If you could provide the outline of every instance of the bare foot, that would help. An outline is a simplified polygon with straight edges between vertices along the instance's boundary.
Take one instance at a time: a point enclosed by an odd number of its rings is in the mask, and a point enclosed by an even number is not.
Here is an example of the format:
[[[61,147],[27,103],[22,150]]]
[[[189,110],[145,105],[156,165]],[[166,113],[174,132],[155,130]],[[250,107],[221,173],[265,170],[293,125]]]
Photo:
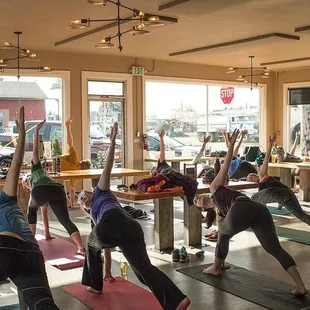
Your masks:
[[[183,299],[176,309],[177,310],[186,310],[189,306],[191,302],[189,298],[187,297]]]
[[[222,275],[222,271],[223,269],[216,270],[213,265],[209,267],[204,269],[203,272],[205,274],[220,276]]]
[[[50,235],[51,234],[46,234],[45,236],[45,240],[51,240],[56,238]]]
[[[221,266],[222,269],[230,269],[231,268],[231,264],[229,264],[224,262]]]
[[[297,297],[302,297],[308,294],[308,290],[304,287],[300,287],[302,288],[294,288],[296,289],[292,291],[292,294],[296,296]]]
[[[102,291],[100,291],[96,290],[91,287],[87,286],[86,289],[87,291],[95,294],[102,294]]]

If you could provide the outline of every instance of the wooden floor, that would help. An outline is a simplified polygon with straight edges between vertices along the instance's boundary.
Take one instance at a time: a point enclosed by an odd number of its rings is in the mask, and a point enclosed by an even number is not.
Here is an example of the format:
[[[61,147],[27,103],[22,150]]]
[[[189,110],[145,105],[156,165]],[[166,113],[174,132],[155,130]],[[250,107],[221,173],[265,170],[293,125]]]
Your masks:
[[[190,262],[187,264],[171,263],[171,256],[168,254],[162,254],[153,250],[154,240],[153,234],[154,224],[153,220],[146,221],[139,220],[144,229],[146,242],[149,248],[149,255],[153,263],[166,273],[180,288],[183,292],[189,296],[192,302],[190,309],[194,310],[217,309],[219,310],[266,309],[259,306],[200,282],[175,271],[175,269],[184,266],[197,265],[212,262],[214,255],[215,244],[208,241],[204,241],[206,254],[203,260],[190,255]],[[234,237],[230,243],[230,251],[227,261],[231,263],[287,283],[292,283],[291,279],[287,275],[275,259],[266,253],[260,246],[253,233],[249,232],[243,232]],[[61,271],[47,264],[46,267],[55,300],[60,309],[69,310],[73,309],[78,310],[91,309],[63,291],[60,287],[68,284],[80,282],[82,269],[81,268],[65,271]],[[304,280],[310,289],[310,246],[288,241],[281,241],[283,247],[295,258]],[[183,230],[182,215],[182,200],[177,200],[174,214],[175,218],[175,234],[176,246],[180,247],[182,244]],[[80,210],[71,210],[70,215],[79,228],[85,241],[90,230],[89,220],[84,212]],[[308,231],[310,232],[310,227],[291,216],[274,216],[277,225]],[[12,284],[0,285],[0,305],[13,304],[17,302],[17,298]],[[52,233],[67,238],[67,235],[51,213],[49,215],[51,221]],[[120,275],[119,260],[120,252],[112,252],[113,262],[113,275]],[[137,284],[142,286],[130,269],[129,274],[129,280]],[[148,211],[152,209],[152,203],[145,205],[136,205]],[[203,228],[204,234],[215,228],[208,229]],[[40,223],[37,228],[43,228]]]

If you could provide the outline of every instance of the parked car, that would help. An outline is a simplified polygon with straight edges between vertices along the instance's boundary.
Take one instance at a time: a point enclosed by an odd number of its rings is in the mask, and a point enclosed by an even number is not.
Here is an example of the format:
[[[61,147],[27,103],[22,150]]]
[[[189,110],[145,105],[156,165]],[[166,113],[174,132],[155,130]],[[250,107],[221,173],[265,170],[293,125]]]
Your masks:
[[[90,132],[91,156],[91,161],[94,168],[102,168],[105,163],[106,153],[109,147],[110,143],[110,139],[106,137],[92,126]],[[55,131],[57,132],[58,138],[61,144],[63,138],[62,131],[62,121],[46,121],[46,122],[40,132],[43,137],[43,141],[53,141]],[[25,122],[26,136],[26,144],[25,148],[28,152],[33,150],[33,137],[36,125],[41,121],[38,120],[34,120]],[[0,144],[3,148],[4,146],[14,148],[15,140],[19,135],[16,133],[0,133]],[[122,159],[121,154],[121,144],[120,140],[117,140],[116,143],[115,162],[116,166],[121,166]]]

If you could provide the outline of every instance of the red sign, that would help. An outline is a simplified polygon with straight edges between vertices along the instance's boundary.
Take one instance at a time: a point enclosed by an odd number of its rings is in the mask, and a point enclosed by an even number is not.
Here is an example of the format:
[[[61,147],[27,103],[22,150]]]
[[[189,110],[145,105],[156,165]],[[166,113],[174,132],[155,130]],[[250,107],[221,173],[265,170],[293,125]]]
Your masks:
[[[230,104],[234,98],[234,88],[232,87],[222,87],[220,91],[220,95],[221,99],[222,100],[224,104]]]

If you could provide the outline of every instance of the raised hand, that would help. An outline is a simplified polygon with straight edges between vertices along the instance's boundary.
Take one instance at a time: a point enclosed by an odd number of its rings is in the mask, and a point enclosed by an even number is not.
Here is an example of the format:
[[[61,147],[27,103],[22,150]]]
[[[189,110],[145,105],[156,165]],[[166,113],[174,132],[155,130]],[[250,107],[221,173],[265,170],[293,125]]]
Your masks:
[[[72,120],[70,116],[66,118],[68,119],[65,120],[65,126],[68,127],[70,126],[73,120],[73,118]]]
[[[207,136],[206,138],[205,136],[203,143],[206,144],[211,141],[211,136]]]
[[[41,131],[40,130],[44,125],[46,121],[46,119],[44,120],[38,124],[36,128],[37,132]]]
[[[160,138],[164,138],[165,134],[165,131],[162,129],[159,134]]]
[[[17,129],[18,127],[18,132],[19,134],[23,134],[25,133],[24,114],[24,109],[23,105],[20,109],[19,114],[19,119],[15,121],[16,125]]]
[[[274,135],[269,137],[269,143],[272,144],[276,141],[277,135],[275,132]]]
[[[113,142],[115,142],[118,131],[118,124],[119,123],[115,122],[111,131],[110,137],[110,141]]]
[[[248,130],[245,129],[241,131],[241,135],[243,138],[248,134]]]
[[[231,135],[229,136],[229,140],[231,144],[234,144],[236,141],[239,135],[240,131],[239,129],[235,129]]]

